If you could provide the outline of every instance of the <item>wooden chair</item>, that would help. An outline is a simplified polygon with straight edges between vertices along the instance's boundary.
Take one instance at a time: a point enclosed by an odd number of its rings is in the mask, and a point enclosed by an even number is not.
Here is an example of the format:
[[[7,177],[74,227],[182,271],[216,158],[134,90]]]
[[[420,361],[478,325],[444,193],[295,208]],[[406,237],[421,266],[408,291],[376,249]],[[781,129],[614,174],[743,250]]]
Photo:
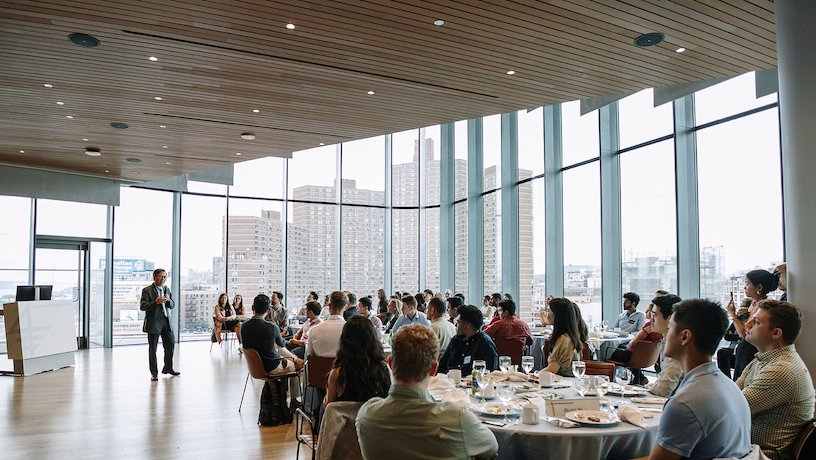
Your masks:
[[[520,341],[516,339],[496,339],[494,342],[496,346],[498,356],[510,356],[512,365],[517,366],[521,364],[521,360],[524,353],[524,344]]]
[[[813,419],[804,425],[797,438],[793,446],[793,459],[796,460],[816,459],[816,431],[816,419]]]
[[[588,343],[584,343],[583,345],[582,354],[582,360],[586,362],[592,360],[592,351],[590,348]]]
[[[244,357],[246,361],[248,369],[248,374],[245,382],[245,386],[242,395],[241,402],[239,406],[239,412],[241,411],[246,389],[250,376],[256,379],[263,380],[265,381],[270,378],[277,379],[287,379],[290,377],[298,377],[300,372],[295,372],[282,374],[278,374],[271,376],[266,372],[260,357],[254,349],[246,348],[244,351]]]
[[[635,369],[640,369],[647,368],[655,364],[659,355],[661,340],[653,342],[647,341],[641,341],[636,343],[628,362],[622,362],[607,360],[606,362]]]
[[[305,366],[306,372],[306,376],[305,380],[306,384],[303,392],[304,398],[306,394],[308,387],[325,391],[327,388],[327,377],[334,364],[335,357],[321,357],[313,355],[308,355]],[[309,409],[314,408],[314,401],[311,401]],[[314,396],[314,391],[311,395]]]
[[[595,361],[586,361],[586,375],[605,375],[609,377],[610,381],[614,381],[614,376],[615,366],[614,364]]]

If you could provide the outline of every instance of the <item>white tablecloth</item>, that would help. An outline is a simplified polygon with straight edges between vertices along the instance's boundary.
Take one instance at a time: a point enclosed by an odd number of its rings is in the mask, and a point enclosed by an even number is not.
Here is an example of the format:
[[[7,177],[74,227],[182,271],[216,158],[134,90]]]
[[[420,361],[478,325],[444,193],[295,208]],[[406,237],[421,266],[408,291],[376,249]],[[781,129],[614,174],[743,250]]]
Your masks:
[[[540,412],[542,419],[538,425],[527,425],[523,423],[501,427],[486,425],[495,435],[499,444],[499,459],[549,459],[553,460],[570,459],[590,460],[599,459],[631,459],[649,455],[653,447],[661,414],[655,412],[653,418],[648,418],[648,427],[644,429],[625,422],[611,428],[559,428],[543,420],[545,412],[542,406]],[[571,388],[555,390],[577,398],[577,393]],[[606,396],[613,401],[620,400],[618,396]],[[625,398],[630,405],[632,398]],[[473,397],[473,403],[478,401]]]

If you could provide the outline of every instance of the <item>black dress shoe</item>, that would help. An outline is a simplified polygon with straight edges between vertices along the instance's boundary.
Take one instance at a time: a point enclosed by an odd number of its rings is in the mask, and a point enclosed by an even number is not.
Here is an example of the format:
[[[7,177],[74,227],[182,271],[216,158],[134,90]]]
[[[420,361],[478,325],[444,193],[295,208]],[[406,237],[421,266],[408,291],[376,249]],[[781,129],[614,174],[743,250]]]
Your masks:
[[[151,377],[151,381],[158,381],[158,376],[156,375],[152,375]]]
[[[162,373],[171,375],[176,376],[180,375],[180,372],[175,371],[171,369],[169,370],[162,370]]]

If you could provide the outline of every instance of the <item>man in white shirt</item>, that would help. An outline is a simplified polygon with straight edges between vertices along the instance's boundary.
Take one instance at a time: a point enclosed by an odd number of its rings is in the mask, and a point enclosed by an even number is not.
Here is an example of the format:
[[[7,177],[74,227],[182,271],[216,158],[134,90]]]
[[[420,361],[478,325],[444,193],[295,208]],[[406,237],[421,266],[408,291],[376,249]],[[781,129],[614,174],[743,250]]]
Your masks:
[[[367,317],[374,327],[378,338],[381,339],[382,337],[382,328],[383,324],[379,317],[371,310],[371,298],[363,297],[358,303],[358,314]]]
[[[629,292],[623,295],[624,300],[623,304],[624,312],[619,315],[612,327],[614,329],[620,329],[623,331],[636,334],[644,325],[646,321],[646,317],[644,313],[637,310],[637,306],[640,299],[639,295],[633,292]]]
[[[313,327],[309,333],[306,348],[306,356],[314,355],[322,357],[335,357],[340,343],[340,338],[345,321],[342,315],[344,309],[348,303],[348,297],[343,291],[334,291],[330,296],[330,310],[331,314],[327,320],[320,324]]]
[[[315,301],[309,301],[305,306],[307,320],[291,340],[287,342],[286,348],[299,358],[304,360],[305,351],[305,347],[308,339],[309,331],[314,327],[323,322],[319,315],[321,308],[320,304]]]
[[[457,331],[455,326],[445,318],[445,311],[446,309],[445,302],[439,298],[433,297],[429,302],[427,312],[427,316],[431,323],[430,327],[436,334],[440,343],[440,349],[443,353],[446,350],[451,339],[455,336]]]

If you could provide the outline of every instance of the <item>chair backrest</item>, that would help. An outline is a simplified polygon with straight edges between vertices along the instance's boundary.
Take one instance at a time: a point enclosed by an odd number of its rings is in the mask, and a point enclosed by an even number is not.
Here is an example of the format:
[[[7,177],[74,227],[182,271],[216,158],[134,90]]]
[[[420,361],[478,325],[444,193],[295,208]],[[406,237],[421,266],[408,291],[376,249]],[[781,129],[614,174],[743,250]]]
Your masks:
[[[803,460],[816,458],[816,431],[816,419],[813,419],[804,425],[793,447],[794,460]]]
[[[335,401],[326,406],[316,452],[317,460],[363,460],[356,429],[356,415],[363,402]]]
[[[253,348],[244,348],[244,357],[250,374],[253,378],[260,379],[265,379],[269,377],[265,369],[258,353]]]
[[[498,356],[511,356],[511,363],[516,366],[521,365],[521,359],[524,353],[524,344],[520,341],[516,339],[502,339],[498,338],[494,340],[496,347]]]
[[[582,360],[584,361],[588,361],[592,359],[592,352],[590,348],[588,343],[585,342],[583,345],[582,354]]]
[[[626,364],[627,367],[638,369],[647,368],[655,364],[658,359],[661,341],[649,342],[651,341],[640,341],[636,343],[629,360]]]
[[[387,314],[381,313],[376,315],[380,320],[383,324],[385,324],[387,316]]]
[[[605,375],[609,377],[612,382],[614,379],[615,364],[593,361],[586,361],[586,375]]]
[[[326,390],[327,386],[327,377],[333,366],[335,359],[334,357],[321,357],[314,355],[308,355],[306,363],[306,377],[308,385],[321,390]]]

